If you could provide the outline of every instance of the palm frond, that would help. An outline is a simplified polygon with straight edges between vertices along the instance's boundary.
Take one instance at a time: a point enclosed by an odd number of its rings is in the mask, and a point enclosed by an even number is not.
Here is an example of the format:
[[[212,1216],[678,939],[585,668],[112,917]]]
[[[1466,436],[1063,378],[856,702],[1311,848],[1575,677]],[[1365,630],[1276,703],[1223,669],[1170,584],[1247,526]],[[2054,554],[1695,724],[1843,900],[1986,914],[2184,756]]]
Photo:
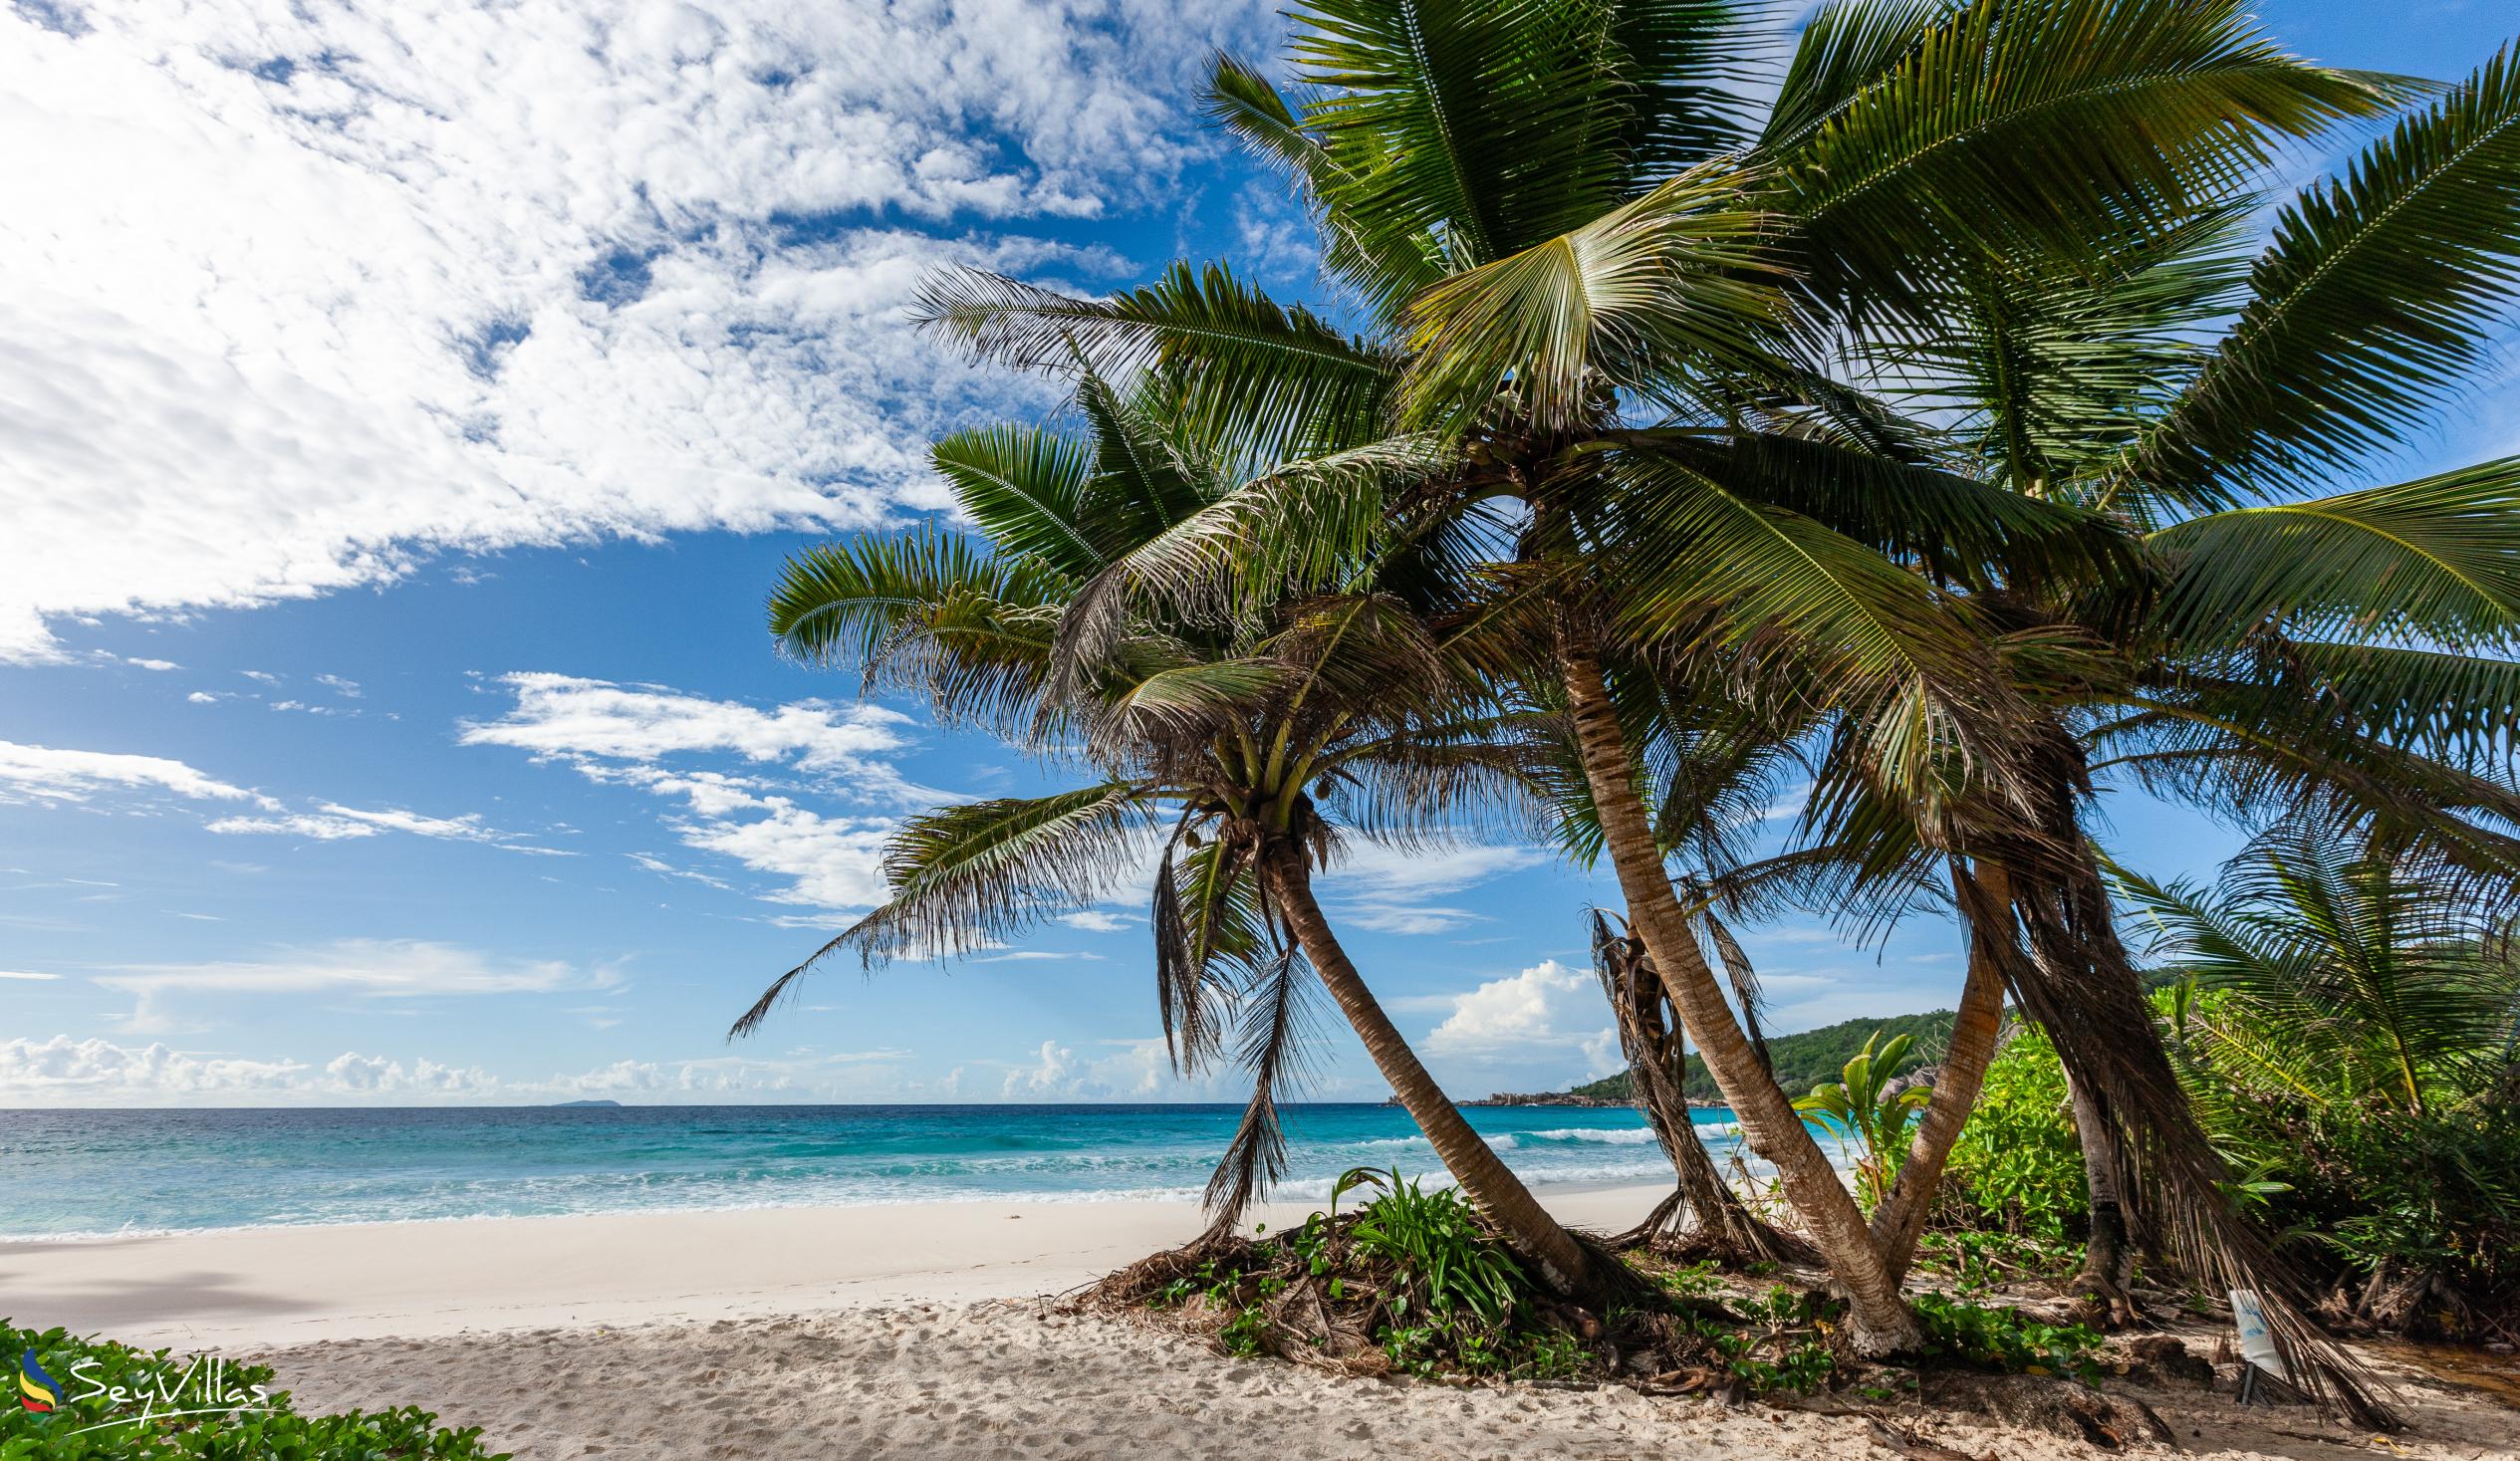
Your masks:
[[[1041,559],[993,557],[964,535],[931,524],[894,537],[865,536],[809,550],[789,560],[769,603],[769,626],[785,652],[810,665],[858,670],[869,688],[902,688],[925,694],[941,719],[1009,726],[1037,715],[1048,669],[1058,605],[1074,588]]]
[[[1601,383],[1624,385],[1668,378],[1681,361],[1704,368],[1765,369],[1775,357],[1768,343],[1786,312],[1781,271],[1765,246],[1774,224],[1765,215],[1740,205],[1745,183],[1733,163],[1705,163],[1564,234],[1451,276],[1410,302],[1407,341],[1413,357],[1400,396],[1401,417],[1412,424],[1463,427],[1499,392],[1511,389],[1521,412],[1546,431],[1598,413]]]
[[[2365,79],[2303,64],[2266,41],[2238,0],[1968,0],[1921,24],[1910,7],[1861,7],[1821,39],[1822,54],[1789,106],[1773,158],[1786,172],[1794,209],[1807,221],[1825,294],[1851,283],[1898,294],[1943,263],[1964,261],[1975,248],[2034,249],[2096,261],[2129,233],[2174,223],[2241,190],[2275,138],[2311,136],[2342,119],[2373,114],[2389,99]]]
[[[1084,518],[1087,491],[1094,469],[1092,446],[1059,433],[1035,427],[1002,425],[965,429],[938,439],[930,448],[930,461],[952,489],[957,503],[989,539],[997,557],[1033,557],[1077,578],[1088,577],[1104,565],[1104,555],[1091,540]]]
[[[2170,631],[2198,647],[2231,644],[2262,626],[2301,636],[2413,635],[2460,648],[2520,643],[2520,458],[2508,458],[2415,481],[2302,501],[2228,510],[2187,520],[2151,534],[2150,543],[2175,563],[2162,611]]]
[[[1292,57],[1299,80],[1321,90],[1302,120],[1339,169],[1317,179],[1328,211],[1363,238],[1393,246],[1420,237],[1434,241],[1451,269],[1474,267],[1562,233],[1618,202],[1624,159],[1604,142],[1621,120],[1608,106],[1619,79],[1600,65],[1599,30],[1575,23],[1562,7],[1532,0],[1309,0],[1293,9]]]
[[[869,966],[900,957],[942,958],[974,953],[1056,913],[1090,907],[1146,861],[1159,791],[1141,784],[1112,782],[1037,798],[997,799],[941,808],[908,820],[885,841],[883,860],[891,897],[821,948],[792,975],[843,949],[855,950]],[[742,1025],[756,1024],[765,1004]]]
[[[2439,407],[2466,387],[2493,345],[2497,311],[2520,281],[2520,55],[2508,44],[2484,66],[2367,149],[2342,178],[2304,192],[2279,218],[2274,242],[2254,267],[2247,303],[2219,348],[2131,458],[2127,473],[2139,490],[2208,506],[2230,502],[2237,484],[2295,490],[2370,451],[2405,443]]]
[[[1243,1021],[1237,1059],[1252,1075],[1253,1090],[1242,1119],[1204,1192],[1211,1234],[1229,1233],[1252,1203],[1283,1177],[1287,1166],[1285,1137],[1278,1110],[1279,1101],[1299,1088],[1306,1076],[1305,1060],[1312,1043],[1314,1020],[1309,997],[1316,981],[1310,965],[1290,946],[1252,979],[1243,992]]]

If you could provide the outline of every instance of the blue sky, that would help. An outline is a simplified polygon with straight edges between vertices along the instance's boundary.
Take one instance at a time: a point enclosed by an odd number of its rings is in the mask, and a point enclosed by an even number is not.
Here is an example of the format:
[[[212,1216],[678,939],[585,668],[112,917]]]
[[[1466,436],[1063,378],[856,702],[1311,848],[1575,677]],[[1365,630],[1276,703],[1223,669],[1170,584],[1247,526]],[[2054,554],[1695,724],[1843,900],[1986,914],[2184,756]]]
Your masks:
[[[934,799],[1042,786],[1023,759],[772,656],[760,603],[784,556],[821,536],[904,521],[940,501],[917,452],[938,429],[1052,408],[1038,386],[965,367],[907,332],[899,314],[923,267],[959,259],[1089,291],[1142,279],[1175,254],[1230,257],[1287,294],[1306,289],[1312,263],[1288,203],[1190,123],[1181,99],[1211,46],[1265,54],[1279,24],[1262,4],[1180,9],[1148,0],[816,6],[407,3],[332,6],[18,3],[0,11],[0,116],[46,144],[11,156],[0,239],[0,1104],[388,1100],[1231,1098],[1233,1079],[1177,1084],[1162,1074],[1139,908],[1122,901],[957,967],[828,972],[760,1039],[728,1048],[720,1033],[761,985],[877,892],[875,850],[888,821]],[[1454,1092],[1550,1088],[1609,1069],[1606,1020],[1583,972],[1581,910],[1609,890],[1534,849],[1481,845],[1427,857],[1362,856],[1325,885],[1363,967]],[[1960,972],[1950,929],[1918,921],[1873,952],[1795,923],[1748,934],[1787,1028],[1949,1004]],[[2444,77],[2481,61],[2511,22],[2489,3],[2269,0],[2262,13],[2282,40],[2325,61]],[[2233,843],[2220,829],[2120,796],[2112,811],[2123,849],[2152,871],[2201,870]],[[2421,456],[2458,461],[2512,445],[2497,386]],[[1372,1069],[1342,1035],[1329,1044],[1318,1095],[1379,1098]]]

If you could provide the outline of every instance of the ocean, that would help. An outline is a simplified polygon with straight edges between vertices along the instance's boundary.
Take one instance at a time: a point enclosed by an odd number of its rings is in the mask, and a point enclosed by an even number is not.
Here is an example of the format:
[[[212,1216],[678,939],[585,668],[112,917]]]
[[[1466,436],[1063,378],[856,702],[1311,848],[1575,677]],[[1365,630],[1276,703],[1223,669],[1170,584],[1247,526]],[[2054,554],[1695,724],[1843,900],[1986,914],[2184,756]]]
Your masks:
[[[0,1240],[260,1226],[690,1209],[987,1199],[1078,1201],[1196,1197],[1241,1115],[1238,1105],[821,1105],[0,1111]],[[1514,1169],[1535,1185],[1667,1181],[1670,1167],[1636,1110],[1574,1107],[1468,1107],[1465,1114]],[[1441,1180],[1441,1167],[1404,1112],[1387,1105],[1319,1103],[1286,1107],[1292,1169],[1277,1197],[1322,1202],[1339,1173],[1364,1164]],[[1719,1164],[1738,1144],[1725,1110],[1696,1113]]]

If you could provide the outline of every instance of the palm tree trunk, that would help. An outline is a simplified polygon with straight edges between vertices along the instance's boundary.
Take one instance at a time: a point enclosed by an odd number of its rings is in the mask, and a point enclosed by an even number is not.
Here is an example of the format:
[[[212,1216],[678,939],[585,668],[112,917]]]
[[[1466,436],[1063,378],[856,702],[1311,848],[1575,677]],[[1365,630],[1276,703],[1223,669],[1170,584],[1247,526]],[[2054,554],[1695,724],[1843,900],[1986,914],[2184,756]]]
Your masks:
[[[1404,1109],[1411,1115],[1463,1192],[1495,1224],[1516,1252],[1538,1266],[1545,1283],[1560,1293],[1580,1293],[1590,1278],[1590,1263],[1583,1247],[1536,1199],[1441,1091],[1380,1005],[1337,940],[1312,891],[1310,867],[1300,847],[1279,841],[1263,854],[1263,872],[1273,898],[1306,957],[1330,991]]]
[[[2084,1158],[2090,1210],[2085,1262],[2073,1286],[2106,1329],[2133,1323],[2140,1315],[2127,1286],[2132,1274],[2133,1256],[2126,1217],[2120,1150],[2110,1121],[2090,1088],[2067,1075],[2068,1097]]]
[[[1684,1090],[1686,1053],[1683,1038],[1661,1017],[1665,993],[1639,940],[1618,939],[1601,967],[1639,1104],[1675,1171],[1678,1191],[1637,1231],[1638,1242],[1651,1242],[1661,1229],[1694,1219],[1694,1246],[1728,1268],[1809,1255],[1800,1246],[1750,1213],[1724,1179],[1696,1131]]]
[[[1631,916],[1682,1020],[1753,1149],[1776,1167],[1785,1192],[1850,1302],[1850,1338],[1858,1352],[1877,1355],[1914,1348],[1922,1338],[1852,1194],[1743,1036],[1689,927],[1634,780],[1636,771],[1589,632],[1567,622],[1561,629],[1561,663],[1579,748],[1604,835]]]
[[[1933,1085],[1933,1093],[1894,1185],[1874,1216],[1872,1230],[1892,1275],[1902,1281],[1910,1267],[1949,1156],[1976,1101],[2000,1039],[2005,991],[2001,970],[1983,935],[1972,930],[1967,971],[1950,1040]],[[1971,919],[1999,912],[2008,923],[2001,936],[2010,937],[2009,878],[1999,866],[1982,862],[1973,875],[1984,902]],[[1954,866],[1952,879],[1965,907],[1969,899],[1964,883],[1971,875]]]

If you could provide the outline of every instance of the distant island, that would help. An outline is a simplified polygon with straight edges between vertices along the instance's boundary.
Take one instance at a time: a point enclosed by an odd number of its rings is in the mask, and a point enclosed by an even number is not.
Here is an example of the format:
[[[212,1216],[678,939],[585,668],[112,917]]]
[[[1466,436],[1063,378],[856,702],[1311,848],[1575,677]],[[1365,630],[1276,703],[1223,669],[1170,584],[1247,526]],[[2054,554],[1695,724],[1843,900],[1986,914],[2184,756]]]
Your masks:
[[[1893,1075],[1908,1075],[1937,1064],[1956,1019],[1950,1010],[1915,1015],[1855,1019],[1809,1031],[1769,1038],[1767,1044],[1779,1086],[1797,1096],[1819,1085],[1840,1079],[1845,1065],[1877,1031],[1885,1032],[1885,1040],[1903,1033],[1915,1036],[1908,1058]],[[1536,1106],[1622,1107],[1636,1105],[1631,1073],[1624,1071],[1563,1093],[1541,1094],[1500,1093],[1465,1104],[1483,1106]],[[1726,1102],[1698,1055],[1688,1056],[1684,1093],[1693,1107],[1722,1107]]]
[[[622,1103],[618,1100],[602,1098],[578,1099],[554,1103],[559,1107],[566,1108],[599,1107],[620,1107]]]

